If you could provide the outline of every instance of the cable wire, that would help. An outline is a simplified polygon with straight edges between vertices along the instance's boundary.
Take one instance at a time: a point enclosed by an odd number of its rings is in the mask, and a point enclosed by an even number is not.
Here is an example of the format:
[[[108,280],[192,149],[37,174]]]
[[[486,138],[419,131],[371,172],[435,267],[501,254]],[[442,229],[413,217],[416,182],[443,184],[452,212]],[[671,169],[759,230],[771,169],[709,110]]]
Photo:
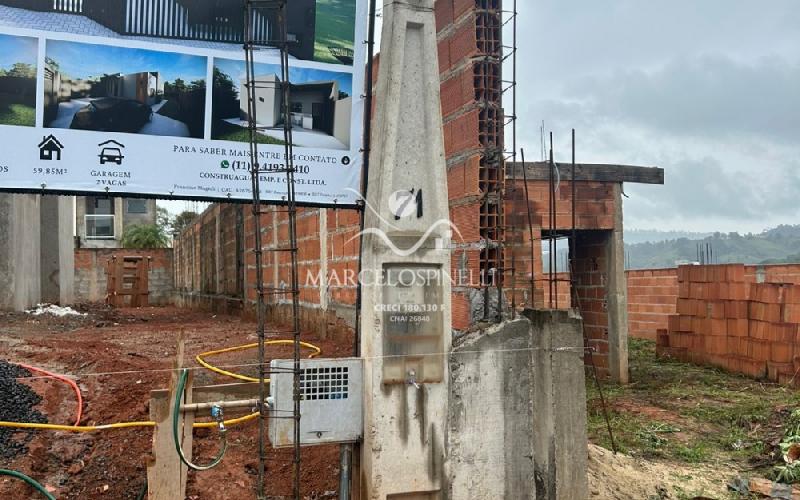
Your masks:
[[[20,472],[6,469],[0,469],[0,475],[4,475],[13,477],[19,479],[23,481],[31,486],[43,495],[46,499],[51,500],[56,500],[54,496],[47,491],[44,486],[28,476]]]
[[[175,448],[182,463],[193,470],[202,471],[211,469],[219,465],[224,457],[227,449],[227,440],[225,427],[223,422],[217,422],[220,432],[221,446],[219,451],[212,461],[204,465],[199,465],[194,463],[187,459],[184,453],[179,435],[181,406],[184,395],[185,387],[188,377],[189,371],[185,369],[181,373],[175,394],[172,422],[173,437]]]
[[[197,362],[205,368],[219,374],[231,377],[240,380],[251,382],[260,382],[258,378],[251,377],[239,374],[222,369],[207,362],[202,358],[206,357],[259,347],[259,342],[249,344],[210,351],[199,354],[195,358]],[[306,342],[298,342],[301,346],[314,350],[307,358],[312,358],[317,356],[321,353],[321,349],[317,346]],[[272,340],[263,342],[266,345],[294,345],[294,340]],[[269,383],[270,379],[265,377],[264,383]]]

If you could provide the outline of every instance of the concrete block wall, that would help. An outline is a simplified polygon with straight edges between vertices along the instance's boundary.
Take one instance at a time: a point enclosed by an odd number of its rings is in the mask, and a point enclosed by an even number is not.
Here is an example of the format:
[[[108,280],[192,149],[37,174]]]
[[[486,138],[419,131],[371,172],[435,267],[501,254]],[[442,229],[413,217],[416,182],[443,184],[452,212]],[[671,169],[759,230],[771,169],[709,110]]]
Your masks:
[[[173,303],[174,295],[173,254],[172,249],[83,249],[75,249],[74,259],[75,263],[74,292],[76,302],[104,302],[107,294],[107,279],[106,272],[107,264],[112,256],[135,255],[149,258],[149,305],[165,305]]]
[[[781,383],[790,383],[800,386],[795,375],[800,366],[800,285],[792,283],[751,282],[743,264],[683,266],[678,267],[678,297],[676,307],[677,314],[668,316],[668,328],[657,331],[657,353],[661,356],[670,357],[697,364],[708,364],[756,378],[762,378]],[[786,269],[776,270],[776,274],[785,273]]]

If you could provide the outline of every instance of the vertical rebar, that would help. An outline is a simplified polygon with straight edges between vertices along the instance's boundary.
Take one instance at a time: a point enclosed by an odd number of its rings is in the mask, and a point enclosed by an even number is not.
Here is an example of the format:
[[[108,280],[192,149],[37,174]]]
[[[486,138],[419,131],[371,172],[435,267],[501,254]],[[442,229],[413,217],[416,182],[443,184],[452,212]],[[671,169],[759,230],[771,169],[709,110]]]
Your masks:
[[[576,229],[576,172],[575,143],[575,131],[574,127],[571,131],[571,195],[571,213],[572,211],[571,223],[572,227],[571,232],[568,253],[568,264],[567,269],[570,273],[570,279],[569,284],[571,289],[572,285],[572,267],[571,262],[574,261],[577,236]]]
[[[531,308],[535,307],[535,253],[532,215],[529,196],[528,185],[525,161],[524,149],[522,147],[520,151],[522,166],[525,203],[527,211],[527,219],[529,232],[530,252],[530,267],[531,271],[530,280],[530,302]]]
[[[553,238],[555,229],[555,180],[554,175],[555,168],[553,156],[553,135],[550,131],[549,136],[550,141],[549,146],[549,224],[548,243],[549,255],[548,259],[549,303],[549,308],[553,309],[554,283],[554,251],[555,251]]]
[[[257,40],[253,30],[255,25],[253,21],[260,3],[266,8],[278,10],[279,39],[277,43],[280,50],[281,69],[280,86],[282,101],[284,148],[284,170],[286,174],[287,191],[285,196],[289,241],[286,247],[278,247],[271,251],[288,251],[290,255],[290,288],[287,292],[291,297],[291,322],[294,352],[293,391],[294,406],[293,411],[294,433],[293,452],[293,498],[300,500],[300,378],[299,349],[300,336],[299,313],[299,283],[297,269],[296,198],[294,178],[292,131],[290,118],[290,96],[288,23],[287,0],[277,0],[272,3],[255,0],[245,0],[244,37],[251,183],[253,200],[255,269],[257,294],[257,318],[259,393],[259,426],[258,435],[259,459],[256,496],[260,499],[265,498],[266,428],[267,409],[265,403],[266,399],[265,332],[266,318],[265,289],[263,281],[263,252],[261,232],[260,168],[258,146],[258,128],[256,112],[256,88],[255,53],[258,44],[266,42]]]
[[[512,179],[514,191],[514,198],[517,198],[517,184],[516,171],[517,165],[516,161],[517,151],[516,124],[517,120],[517,104],[516,95],[517,73],[517,0],[513,0],[512,5],[512,51],[511,55],[512,59],[512,80],[511,84],[512,100],[512,155],[511,153],[513,173]],[[516,240],[511,251],[511,306],[512,320],[516,315],[516,261],[515,254]],[[509,221],[504,221],[504,225],[508,222]]]
[[[256,87],[253,54],[253,39],[252,28],[253,6],[248,0],[245,5],[244,40],[245,55],[249,145],[252,198],[252,213],[254,220],[254,247],[257,300],[256,310],[257,322],[259,381],[259,415],[258,438],[258,455],[259,459],[256,492],[258,498],[264,498],[264,485],[266,454],[265,439],[265,429],[266,409],[264,403],[266,396],[264,365],[265,359],[264,345],[265,329],[265,305],[263,277],[263,254],[261,234],[260,183],[257,141],[257,121],[255,101],[255,93]]]

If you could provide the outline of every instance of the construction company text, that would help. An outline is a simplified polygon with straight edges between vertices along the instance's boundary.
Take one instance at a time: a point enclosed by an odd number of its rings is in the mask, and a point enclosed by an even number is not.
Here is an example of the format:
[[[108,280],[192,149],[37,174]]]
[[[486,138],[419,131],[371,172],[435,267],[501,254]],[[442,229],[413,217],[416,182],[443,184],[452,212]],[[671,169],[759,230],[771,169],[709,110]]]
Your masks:
[[[189,3],[178,0],[118,0],[124,7],[117,12],[98,8],[94,2],[28,2],[24,0],[0,0],[0,131],[7,146],[0,151],[0,190],[13,192],[100,193],[124,197],[142,195],[164,198],[245,201],[252,199],[251,171],[259,172],[262,201],[281,201],[286,191],[284,126],[291,127],[297,204],[355,206],[361,176],[362,156],[367,9],[366,0],[342,0],[336,3],[302,0],[304,15],[287,19],[291,43],[288,81],[281,81],[280,48],[267,46],[257,52],[254,68],[256,91],[253,102],[248,102],[242,37],[244,22],[240,0]],[[270,40],[279,20],[274,12],[265,10],[256,22],[257,39]],[[255,121],[258,155],[254,167],[249,146],[251,119]],[[288,84],[290,91],[289,110],[284,108],[280,89]]]

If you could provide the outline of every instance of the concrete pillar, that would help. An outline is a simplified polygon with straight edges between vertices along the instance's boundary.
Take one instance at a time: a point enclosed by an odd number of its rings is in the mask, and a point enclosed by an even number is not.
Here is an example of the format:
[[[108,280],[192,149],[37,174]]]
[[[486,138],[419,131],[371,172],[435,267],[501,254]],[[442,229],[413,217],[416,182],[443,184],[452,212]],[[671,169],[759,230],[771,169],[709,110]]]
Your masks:
[[[124,200],[121,198],[113,198],[111,199],[114,206],[114,233],[115,239],[114,246],[121,247],[121,241],[124,234],[125,227],[124,224]]]
[[[66,305],[74,302],[74,267],[73,204],[71,196],[41,196],[40,217],[41,301]]]
[[[628,325],[626,276],[624,266],[623,215],[622,204],[622,184],[616,182],[613,186],[614,206],[614,229],[609,234],[606,242],[607,294],[608,330],[608,366],[611,379],[615,382],[625,384],[629,382],[628,365]]]
[[[533,423],[537,411],[532,404],[534,379],[530,353],[531,339],[531,324],[526,318],[520,318],[472,333],[458,340],[450,355],[450,382],[447,462],[449,493],[448,498],[455,500],[479,500],[498,498],[523,500],[536,498],[533,462]],[[567,397],[578,397],[569,392]]]
[[[528,310],[523,313],[531,322],[532,349],[530,356],[533,367],[533,453],[536,499],[558,500],[588,499],[587,460],[587,426],[582,324],[580,317],[571,310]]]
[[[0,309],[20,311],[33,306],[40,301],[41,290],[40,269],[40,213],[40,195],[0,194]]]
[[[381,64],[376,91],[379,103],[375,113],[367,199],[370,207],[365,214],[365,233],[362,248],[362,317],[361,353],[364,358],[364,439],[361,449],[360,475],[363,499],[441,499],[444,495],[446,473],[444,469],[449,377],[447,354],[451,341],[450,279],[450,232],[442,125],[436,29],[432,0],[398,0],[385,4],[381,45]]]

